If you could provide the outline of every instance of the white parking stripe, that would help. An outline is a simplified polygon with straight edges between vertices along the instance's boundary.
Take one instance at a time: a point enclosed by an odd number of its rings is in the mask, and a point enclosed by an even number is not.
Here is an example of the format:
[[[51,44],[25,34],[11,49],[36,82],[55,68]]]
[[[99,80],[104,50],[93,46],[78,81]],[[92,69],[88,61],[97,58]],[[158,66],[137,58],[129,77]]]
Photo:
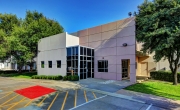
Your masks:
[[[68,110],[72,110],[84,105],[96,100],[106,97],[108,95],[104,95],[104,96],[94,99],[88,102],[82,104]]]
[[[148,110],[152,107],[152,103],[151,106],[150,104],[146,110]]]

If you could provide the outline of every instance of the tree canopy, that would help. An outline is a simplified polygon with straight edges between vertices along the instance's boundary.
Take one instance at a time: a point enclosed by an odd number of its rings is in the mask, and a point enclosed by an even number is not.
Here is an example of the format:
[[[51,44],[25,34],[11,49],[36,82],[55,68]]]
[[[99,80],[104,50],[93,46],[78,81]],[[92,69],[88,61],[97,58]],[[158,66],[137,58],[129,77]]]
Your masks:
[[[138,7],[138,13],[136,13],[136,38],[138,42],[143,42],[143,47],[142,51],[145,53],[151,53],[155,52],[154,58],[157,62],[161,60],[161,59],[165,59],[169,60],[170,68],[173,74],[174,80],[173,84],[177,85],[177,73],[178,65],[180,57],[180,6],[180,1],[178,0],[157,0],[151,1],[145,0],[144,3],[139,6]]]
[[[43,14],[36,11],[27,11],[24,19],[18,18],[17,19],[16,15],[8,14],[0,14],[0,59],[5,59],[11,56],[13,56],[15,60],[21,68],[24,64],[27,64],[31,66],[32,68],[33,60],[37,55],[37,51],[38,41],[42,38],[61,33],[64,31],[63,27],[56,21],[48,18],[43,15]]]

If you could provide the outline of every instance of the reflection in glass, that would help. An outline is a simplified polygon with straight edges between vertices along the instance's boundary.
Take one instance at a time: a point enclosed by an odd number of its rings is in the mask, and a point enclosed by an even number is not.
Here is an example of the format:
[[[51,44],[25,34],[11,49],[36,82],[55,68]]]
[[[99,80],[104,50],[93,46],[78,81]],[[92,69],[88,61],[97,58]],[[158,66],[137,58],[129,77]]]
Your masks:
[[[71,56],[71,48],[67,48],[67,56]]]

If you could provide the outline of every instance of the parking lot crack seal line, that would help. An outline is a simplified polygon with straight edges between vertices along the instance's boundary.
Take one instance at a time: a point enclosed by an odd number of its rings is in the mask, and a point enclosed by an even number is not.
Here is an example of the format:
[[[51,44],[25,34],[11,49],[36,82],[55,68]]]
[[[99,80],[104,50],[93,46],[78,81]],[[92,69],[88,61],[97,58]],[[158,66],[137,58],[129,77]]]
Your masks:
[[[102,98],[106,97],[108,95],[104,95],[104,96],[94,99],[88,102],[82,104],[68,110],[73,110],[79,107],[89,103]]]
[[[152,104],[151,105],[150,104],[146,110],[149,110],[151,108]]]
[[[94,89],[84,88],[80,88],[84,90],[91,91],[103,94],[111,96],[125,99],[137,102],[145,104],[143,103],[147,103],[146,102],[139,100],[133,99],[133,97],[119,94],[115,93],[112,93],[98,90]]]

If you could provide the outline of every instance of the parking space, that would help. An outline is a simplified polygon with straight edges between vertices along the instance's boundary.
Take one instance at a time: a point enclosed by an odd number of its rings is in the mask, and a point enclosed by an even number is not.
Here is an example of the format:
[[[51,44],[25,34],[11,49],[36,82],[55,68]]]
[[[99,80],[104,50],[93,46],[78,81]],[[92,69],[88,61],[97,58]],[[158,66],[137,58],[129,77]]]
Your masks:
[[[94,109],[103,110],[112,110],[116,109],[129,110],[165,110],[166,108],[154,106],[156,105],[149,103],[144,103],[136,101],[133,101],[130,97],[124,98],[122,97],[120,93],[119,95],[115,93],[103,91],[90,89],[86,88],[79,88],[71,89],[73,88],[65,89],[59,89],[58,87],[66,85],[66,82],[60,83],[62,84],[56,85],[59,83],[54,83],[55,86],[52,86],[52,83],[38,83],[37,84],[38,80],[35,82],[29,80],[25,81],[5,80],[4,80],[0,78],[0,110],[59,110],[74,110],[72,109],[79,110],[96,110]],[[42,94],[39,89],[36,88],[39,86],[44,89],[55,90],[45,94]],[[29,93],[33,93],[32,91],[27,88],[31,88],[34,87],[35,89],[34,93],[39,92],[39,93],[34,95],[39,95],[38,97],[32,98],[31,94],[27,94]],[[107,82],[105,85],[103,82],[104,86],[107,86]],[[67,82],[67,85],[71,83]],[[114,83],[112,84],[116,84],[118,83]],[[95,81],[94,86],[96,82]],[[23,90],[26,89],[25,91]]]
[[[1,85],[0,86],[0,90],[2,90],[2,92],[0,92],[0,110],[13,110],[18,109],[25,110],[30,106],[36,106],[36,108],[48,110],[57,110],[55,109],[65,110],[73,108],[78,106],[79,105],[84,104],[99,97],[103,96],[103,94],[87,91],[79,89],[64,91],[60,91],[58,90],[52,93],[44,95],[40,97],[34,99],[30,99],[22,95],[15,92],[15,90],[18,90],[34,86],[36,86],[32,84],[27,82],[23,83],[21,82],[17,82],[13,84],[9,83],[5,85],[7,86]]]

